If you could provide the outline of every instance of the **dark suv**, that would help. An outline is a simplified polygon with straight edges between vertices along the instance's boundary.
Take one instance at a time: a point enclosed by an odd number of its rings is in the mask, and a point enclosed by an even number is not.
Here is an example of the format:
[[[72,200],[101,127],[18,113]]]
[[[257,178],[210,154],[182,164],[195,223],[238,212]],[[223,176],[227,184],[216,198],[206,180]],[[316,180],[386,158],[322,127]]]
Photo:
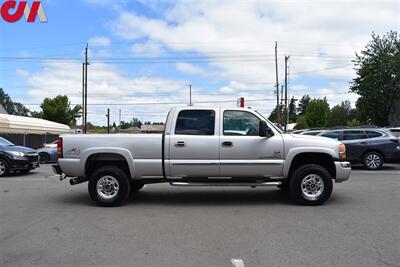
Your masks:
[[[11,172],[19,172],[25,174],[39,166],[39,159],[38,154],[35,150],[25,147],[15,145],[9,141],[1,137],[0,138],[0,177],[8,175]]]
[[[341,129],[339,130],[327,130],[318,135],[321,136],[339,140],[346,146],[348,160],[353,163],[361,163],[368,169],[373,170],[382,169],[384,161],[394,163],[400,162],[400,140],[389,132],[390,131],[379,129]]]

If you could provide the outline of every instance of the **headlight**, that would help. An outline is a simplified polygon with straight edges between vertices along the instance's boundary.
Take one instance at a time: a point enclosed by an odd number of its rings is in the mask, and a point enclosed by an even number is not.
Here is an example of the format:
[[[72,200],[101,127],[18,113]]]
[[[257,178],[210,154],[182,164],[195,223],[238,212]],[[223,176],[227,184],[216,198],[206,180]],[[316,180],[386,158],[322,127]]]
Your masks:
[[[339,159],[346,160],[347,157],[346,152],[346,148],[344,144],[340,144],[338,148],[339,155]]]
[[[23,157],[26,155],[22,152],[16,151],[8,151],[8,153],[9,153],[15,157]]]

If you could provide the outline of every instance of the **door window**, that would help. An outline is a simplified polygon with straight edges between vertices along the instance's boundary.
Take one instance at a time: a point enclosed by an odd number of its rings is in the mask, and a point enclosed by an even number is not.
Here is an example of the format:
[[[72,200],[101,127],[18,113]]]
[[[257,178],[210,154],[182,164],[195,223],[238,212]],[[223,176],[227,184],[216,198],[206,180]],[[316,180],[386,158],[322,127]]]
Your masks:
[[[344,131],[343,134],[343,140],[354,140],[363,139],[367,139],[368,137],[365,133],[364,131],[359,131],[355,130],[353,131]]]
[[[229,136],[259,136],[259,129],[260,119],[255,115],[248,112],[242,111],[225,111],[224,114],[223,127],[223,131],[224,135]]]
[[[383,136],[383,134],[379,132],[373,131],[366,131],[367,134],[369,138],[374,138]]]
[[[215,129],[215,111],[211,110],[184,110],[179,112],[176,124],[175,130],[175,134],[180,135],[214,135]]]
[[[340,136],[340,133],[342,132],[338,131],[331,131],[333,132],[328,132],[321,135],[321,136],[333,139],[337,139],[338,140]]]

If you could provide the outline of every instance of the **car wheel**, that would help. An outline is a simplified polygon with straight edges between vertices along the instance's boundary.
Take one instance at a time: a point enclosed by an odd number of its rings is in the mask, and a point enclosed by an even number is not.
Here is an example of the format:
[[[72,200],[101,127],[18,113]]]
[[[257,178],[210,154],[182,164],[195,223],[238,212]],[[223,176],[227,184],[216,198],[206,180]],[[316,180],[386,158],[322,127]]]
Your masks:
[[[49,154],[45,153],[40,153],[39,156],[39,163],[42,164],[46,164],[50,161],[50,157]]]
[[[134,193],[140,190],[144,187],[144,184],[140,182],[134,181],[132,181],[131,186],[131,193]]]
[[[367,153],[366,153],[363,159],[363,165],[369,170],[378,170],[382,168],[383,166],[383,158],[381,154],[377,152],[369,152]]]
[[[3,177],[8,175],[9,173],[9,167],[7,161],[3,159],[0,159],[0,177]]]
[[[89,181],[88,189],[91,199],[101,206],[108,207],[118,206],[122,204],[128,197],[131,190],[131,184],[129,178],[124,171],[117,167],[113,166],[105,166],[100,168],[91,175]]]
[[[327,201],[331,195],[333,186],[332,178],[329,172],[323,167],[319,165],[311,164],[306,164],[306,165],[299,167],[293,174],[290,181],[289,187],[291,196],[296,203],[303,205],[309,205],[311,206],[320,205]]]

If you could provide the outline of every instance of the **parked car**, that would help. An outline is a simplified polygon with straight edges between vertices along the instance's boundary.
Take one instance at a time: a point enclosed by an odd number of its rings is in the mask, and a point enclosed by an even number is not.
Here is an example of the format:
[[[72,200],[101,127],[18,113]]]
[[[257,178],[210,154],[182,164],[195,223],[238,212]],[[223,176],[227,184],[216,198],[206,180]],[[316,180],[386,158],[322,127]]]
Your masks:
[[[316,136],[325,131],[326,130],[312,130],[303,132],[299,133],[302,135],[309,135]]]
[[[357,129],[353,128],[352,129],[328,130],[321,133],[320,136],[342,141],[346,146],[348,160],[353,163],[361,163],[368,169],[373,170],[377,170],[383,167],[384,162],[393,163],[400,162],[400,140],[390,133],[390,131],[383,129],[367,129],[361,128]]]
[[[399,138],[400,138],[400,127],[396,128],[391,128],[390,131],[393,135]]]
[[[70,176],[71,186],[88,181],[89,196],[100,206],[116,206],[126,200],[130,193],[140,190],[144,184],[167,183],[173,186],[277,186],[289,192],[295,202],[305,205],[319,205],[328,200],[332,192],[333,182],[339,183],[348,179],[351,172],[350,163],[346,161],[345,147],[341,142],[320,137],[285,134],[254,110],[241,108],[197,107],[179,107],[171,109],[167,117],[165,133],[148,135],[65,135],[60,137],[57,148],[59,156],[58,165],[53,166],[55,173],[59,174],[62,180]]]
[[[58,159],[57,154],[57,144],[55,144],[55,146],[52,144],[48,145],[47,143],[45,146],[41,148],[36,150],[39,156],[39,162],[42,164],[46,164],[50,162],[57,162]]]
[[[25,174],[34,169],[39,167],[39,158],[37,152],[33,149],[21,146],[17,146],[12,143],[4,138],[0,137],[0,177],[5,176],[13,172],[17,172]]]

